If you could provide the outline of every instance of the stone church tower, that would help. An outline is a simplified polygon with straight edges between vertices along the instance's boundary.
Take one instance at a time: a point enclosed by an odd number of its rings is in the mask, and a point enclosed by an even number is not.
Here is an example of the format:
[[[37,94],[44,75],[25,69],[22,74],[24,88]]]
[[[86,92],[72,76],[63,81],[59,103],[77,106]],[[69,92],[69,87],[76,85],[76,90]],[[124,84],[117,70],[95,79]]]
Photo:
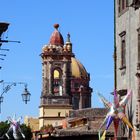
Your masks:
[[[130,121],[133,125],[136,130],[136,134],[137,140],[139,140],[140,138],[140,0],[115,0],[115,11],[114,9],[115,15],[115,23],[115,49],[114,47],[115,57],[115,87],[120,95],[121,99],[125,95],[129,89],[131,89],[133,93],[132,99],[129,103],[129,107],[127,107],[128,116]]]
[[[41,98],[40,111],[39,122],[40,128],[45,125],[49,124],[58,125],[60,124],[62,119],[69,115],[69,110],[75,109],[79,109],[91,107],[91,94],[92,90],[89,86],[90,76],[87,72],[83,65],[76,59],[74,54],[72,51],[72,44],[70,40],[70,34],[67,35],[67,40],[65,44],[64,45],[64,40],[62,34],[58,31],[59,25],[55,23],[54,27],[55,29],[50,38],[49,44],[44,46],[42,49],[42,55],[41,53],[42,61],[42,79],[43,81],[42,85],[43,85],[42,89]]]

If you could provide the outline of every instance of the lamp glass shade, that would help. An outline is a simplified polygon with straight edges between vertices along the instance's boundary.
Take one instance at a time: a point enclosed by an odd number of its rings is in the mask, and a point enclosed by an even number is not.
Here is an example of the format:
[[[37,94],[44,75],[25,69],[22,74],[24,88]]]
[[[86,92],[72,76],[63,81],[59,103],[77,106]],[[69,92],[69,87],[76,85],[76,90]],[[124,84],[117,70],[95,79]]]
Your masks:
[[[28,100],[29,101],[30,101],[30,97],[31,95],[27,89],[26,87],[22,95],[22,100],[25,101],[26,105]]]

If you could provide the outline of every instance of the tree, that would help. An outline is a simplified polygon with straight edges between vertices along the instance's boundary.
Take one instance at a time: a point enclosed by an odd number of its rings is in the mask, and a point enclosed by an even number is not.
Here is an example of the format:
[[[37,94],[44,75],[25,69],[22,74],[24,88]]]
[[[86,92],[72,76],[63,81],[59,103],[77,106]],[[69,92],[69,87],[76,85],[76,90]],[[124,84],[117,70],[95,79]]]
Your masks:
[[[25,125],[26,124],[23,124],[20,126],[22,131],[25,136],[26,140],[31,140],[32,136],[31,128],[30,127]]]
[[[7,132],[10,125],[9,125],[7,121],[3,122],[0,122],[0,137],[4,136],[6,132]]]
[[[8,130],[10,126],[11,125],[7,123],[9,122],[7,121],[3,122],[0,122],[0,138],[6,139],[5,134]],[[30,127],[28,127],[24,124],[21,124],[20,127],[22,131],[26,138],[26,140],[31,140],[32,137],[32,133]],[[10,134],[7,134],[13,139],[12,135],[12,131]]]

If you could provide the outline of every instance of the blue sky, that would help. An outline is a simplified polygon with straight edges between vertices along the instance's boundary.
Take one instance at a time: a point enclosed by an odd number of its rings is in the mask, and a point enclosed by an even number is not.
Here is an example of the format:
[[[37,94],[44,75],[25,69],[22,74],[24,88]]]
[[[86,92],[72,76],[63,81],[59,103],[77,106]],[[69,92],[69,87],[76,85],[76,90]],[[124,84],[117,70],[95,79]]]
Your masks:
[[[101,92],[109,100],[111,100],[110,92],[112,92],[114,87],[113,54],[113,45],[114,41],[113,32],[114,28],[113,17],[113,1],[111,0],[106,1],[92,0],[71,0],[69,1],[63,0],[0,0],[0,21],[10,22],[9,30],[3,35],[4,39],[8,36],[8,40],[18,40],[22,42],[19,44],[15,43],[11,43],[3,44],[1,48],[7,48],[11,50],[8,52],[1,51],[0,53],[4,53],[7,55],[4,61],[0,60],[0,65],[2,66],[2,70],[0,70],[0,78],[6,82],[28,82],[28,88],[31,94],[31,101],[26,105],[22,102],[21,95],[25,86],[21,85],[13,86],[8,93],[4,94],[4,102],[2,103],[2,107],[1,120],[5,120],[7,116],[11,116],[15,113],[19,116],[25,116],[25,115],[37,117],[39,113],[38,107],[40,103],[40,98],[42,87],[42,70],[41,59],[39,55],[44,44],[48,44],[51,34],[54,30],[53,26],[56,22],[60,24],[59,30],[63,35],[65,42],[68,31],[71,35],[71,41],[73,44],[73,51],[76,56],[85,67],[90,74],[91,78],[90,85],[93,89],[92,102],[92,107],[103,107],[103,106],[95,92],[97,91]],[[0,86],[2,93],[2,83]]]

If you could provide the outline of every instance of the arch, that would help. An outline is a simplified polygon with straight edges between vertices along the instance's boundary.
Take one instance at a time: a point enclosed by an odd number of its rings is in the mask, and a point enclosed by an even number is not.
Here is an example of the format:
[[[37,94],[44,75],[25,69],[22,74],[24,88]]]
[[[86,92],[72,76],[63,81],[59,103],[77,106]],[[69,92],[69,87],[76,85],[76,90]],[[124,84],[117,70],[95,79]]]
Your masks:
[[[53,94],[56,96],[62,96],[62,70],[60,68],[57,68],[53,69],[53,74],[52,72],[53,76]]]
[[[55,79],[59,79],[60,77],[60,73],[56,68],[53,73],[54,80]]]

